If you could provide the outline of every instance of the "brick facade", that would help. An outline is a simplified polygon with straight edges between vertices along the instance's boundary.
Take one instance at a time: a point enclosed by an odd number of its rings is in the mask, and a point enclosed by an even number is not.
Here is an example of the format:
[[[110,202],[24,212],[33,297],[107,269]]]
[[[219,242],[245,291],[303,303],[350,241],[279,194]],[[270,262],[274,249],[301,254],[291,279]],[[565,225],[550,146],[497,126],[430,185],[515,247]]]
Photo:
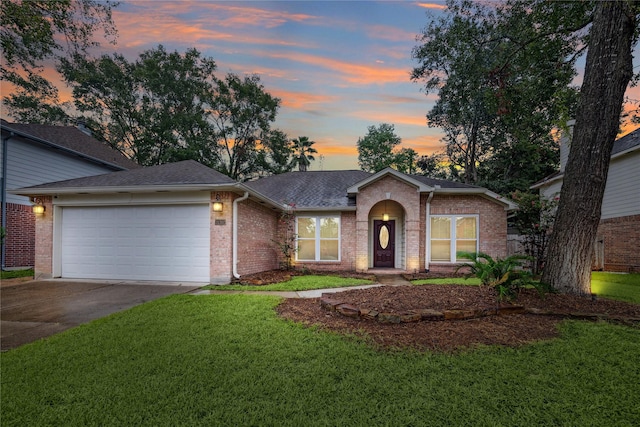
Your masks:
[[[341,219],[340,262],[296,262],[295,267],[322,270],[366,271],[373,267],[371,224],[385,212],[389,212],[396,221],[397,253],[395,268],[410,272],[424,271],[426,267],[427,244],[426,239],[426,205],[428,194],[420,194],[416,187],[393,176],[386,176],[360,188],[356,198],[357,206],[355,211],[345,211],[338,213]],[[237,273],[241,276],[279,268],[283,257],[277,244],[280,228],[280,212],[272,207],[247,198],[237,203],[238,234],[237,249]],[[479,195],[441,195],[436,192],[430,203],[431,215],[476,214],[479,218],[479,249],[493,256],[505,257],[506,253],[506,212],[503,205]],[[215,212],[210,208],[210,277],[212,283],[229,283],[233,278],[233,215],[234,201],[242,196],[234,192],[211,192],[210,202],[219,201],[223,203],[223,212]],[[37,278],[47,278],[60,273],[55,271],[53,265],[53,209],[51,197],[43,197],[46,213],[35,220],[35,269]],[[428,269],[434,272],[452,272],[456,266],[452,263],[442,264],[430,263]]]
[[[223,212],[214,212],[210,209],[211,220],[210,237],[210,275],[212,283],[230,283],[232,276],[232,202],[238,196],[234,194],[226,192],[211,192],[211,203],[218,201],[223,203]]]
[[[32,212],[32,206],[12,203],[6,203],[7,216],[6,225],[6,236],[4,241],[5,247],[5,268],[29,268],[34,266],[35,230],[35,216]]]
[[[399,268],[403,268],[412,271],[419,268],[420,258],[420,196],[416,188],[392,176],[387,176],[372,183],[361,189],[357,196],[356,225],[356,257],[355,262],[357,271],[364,271],[373,267],[369,241],[369,234],[370,214],[375,205],[381,202],[396,202],[404,212],[403,224],[405,230],[395,230],[404,234],[404,252],[405,266],[395,266]]]
[[[342,212],[340,216],[340,239],[341,243],[340,252],[340,261],[324,261],[320,262],[306,261],[297,261],[294,265],[298,268],[305,268],[322,271],[351,271],[355,270],[356,238],[356,216],[355,212]]]
[[[52,202],[52,198],[49,196],[39,198],[45,207],[45,211],[43,215],[37,215],[35,223],[35,233],[36,237],[34,270],[34,279],[47,279],[53,277],[53,223],[54,212]]]
[[[277,234],[279,213],[251,200],[246,200],[239,203],[238,208],[238,265],[237,270],[240,275],[250,274],[279,268],[279,250],[276,243],[278,237]]]
[[[622,217],[607,219],[601,221],[598,229],[595,250],[600,250],[603,255],[603,264],[597,268],[603,267],[605,271],[622,272],[640,272],[640,215]]]

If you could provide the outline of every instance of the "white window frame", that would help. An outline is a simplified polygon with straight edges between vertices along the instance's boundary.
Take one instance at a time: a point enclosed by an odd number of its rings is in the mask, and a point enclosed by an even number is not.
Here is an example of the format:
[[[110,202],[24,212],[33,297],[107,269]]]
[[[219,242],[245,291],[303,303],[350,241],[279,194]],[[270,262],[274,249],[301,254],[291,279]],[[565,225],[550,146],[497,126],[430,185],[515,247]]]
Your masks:
[[[429,228],[430,232],[429,239],[429,258],[428,262],[435,264],[445,264],[462,262],[456,259],[457,254],[456,241],[457,241],[456,230],[456,218],[475,218],[476,224],[476,245],[475,252],[477,253],[479,249],[480,238],[479,237],[480,232],[479,215],[475,214],[451,214],[443,215],[438,214],[429,216]],[[433,238],[431,235],[431,218],[450,218],[450,261],[433,260],[433,255],[432,246]]]
[[[315,259],[299,259],[299,250],[296,250],[295,258],[296,262],[320,262],[324,263],[339,262],[341,261],[341,219],[340,215],[298,215],[296,218],[296,249],[298,246],[298,242],[301,240],[315,240]],[[300,218],[315,219],[316,223],[315,235],[314,239],[306,238],[300,239],[298,231],[298,221]],[[328,241],[338,241],[338,250],[337,259],[333,260],[324,260],[320,259],[320,246],[321,240]],[[338,227],[338,238],[320,238],[321,229],[320,224],[321,219],[325,219],[327,218],[331,218],[336,220]]]

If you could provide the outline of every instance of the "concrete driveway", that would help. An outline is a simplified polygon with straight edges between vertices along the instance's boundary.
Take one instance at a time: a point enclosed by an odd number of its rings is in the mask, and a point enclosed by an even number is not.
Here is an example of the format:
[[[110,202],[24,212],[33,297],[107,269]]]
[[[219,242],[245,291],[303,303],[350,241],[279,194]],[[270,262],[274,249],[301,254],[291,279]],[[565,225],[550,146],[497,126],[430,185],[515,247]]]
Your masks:
[[[65,330],[125,309],[172,294],[188,293],[206,284],[193,284],[145,282],[99,281],[73,281],[58,279],[55,280],[32,281],[11,286],[0,286],[0,345],[2,352],[42,338],[47,337]]]

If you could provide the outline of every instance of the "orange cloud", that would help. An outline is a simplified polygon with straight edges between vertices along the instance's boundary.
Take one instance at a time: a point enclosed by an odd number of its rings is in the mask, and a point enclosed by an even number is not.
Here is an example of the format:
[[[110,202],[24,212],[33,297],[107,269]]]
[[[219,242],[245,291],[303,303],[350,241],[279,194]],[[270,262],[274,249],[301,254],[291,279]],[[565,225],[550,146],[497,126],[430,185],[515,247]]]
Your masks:
[[[171,13],[172,3],[164,2],[157,3],[163,6],[152,10],[145,10],[145,19],[141,20],[139,14],[115,10],[113,13],[114,21],[118,27],[121,46],[132,48],[147,44],[154,45],[165,42],[169,40],[173,43],[180,43],[201,48],[210,48],[210,41],[224,41],[244,44],[286,46],[309,48],[310,46],[299,42],[294,39],[287,39],[253,36],[246,32],[236,32],[220,31],[219,28],[230,27],[226,25],[219,25],[223,20],[216,21],[216,29],[212,29],[211,21],[206,19],[192,19],[187,22],[178,18]],[[182,5],[182,1],[176,4]],[[209,3],[201,3],[205,6]]]
[[[304,109],[311,104],[323,104],[335,102],[340,98],[337,96],[333,96],[322,94],[316,94],[308,92],[298,92],[276,89],[269,92],[282,100],[282,106],[293,109]]]
[[[404,68],[400,68],[386,67],[382,64],[377,63],[370,65],[357,64],[326,57],[296,52],[258,52],[255,54],[266,56],[273,59],[282,59],[314,66],[314,67],[328,69],[333,71],[347,83],[361,85],[406,82],[409,80],[409,71]]]
[[[433,3],[424,3],[420,2],[422,3],[417,3],[417,6],[428,9],[444,10],[448,8],[445,4]]]

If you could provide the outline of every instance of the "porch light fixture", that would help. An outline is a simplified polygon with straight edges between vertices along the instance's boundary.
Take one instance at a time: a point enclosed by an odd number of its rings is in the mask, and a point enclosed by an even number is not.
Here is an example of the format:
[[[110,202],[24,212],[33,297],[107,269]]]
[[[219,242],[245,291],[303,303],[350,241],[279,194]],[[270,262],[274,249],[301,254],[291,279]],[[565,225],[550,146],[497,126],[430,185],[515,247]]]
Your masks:
[[[212,203],[212,208],[214,212],[222,212],[223,210],[223,204],[220,200],[220,195],[218,194],[217,193],[215,197],[216,201]]]
[[[389,215],[386,213],[384,213],[383,216],[383,221],[389,221]]]
[[[34,198],[32,203],[36,203],[32,206],[32,212],[36,215],[43,215],[45,211],[45,207],[39,199]]]

